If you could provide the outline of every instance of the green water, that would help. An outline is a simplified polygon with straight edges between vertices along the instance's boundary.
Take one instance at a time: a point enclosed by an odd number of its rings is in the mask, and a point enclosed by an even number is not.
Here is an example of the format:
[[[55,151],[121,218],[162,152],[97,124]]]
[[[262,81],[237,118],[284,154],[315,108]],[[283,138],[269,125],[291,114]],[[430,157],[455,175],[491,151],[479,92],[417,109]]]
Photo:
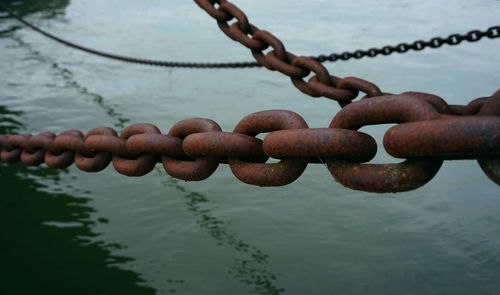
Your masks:
[[[209,180],[197,183],[180,182],[169,177],[159,168],[143,178],[125,178],[111,168],[96,174],[85,174],[72,167],[63,171],[0,164],[0,294],[416,294],[500,294],[500,189],[482,173],[475,161],[446,162],[436,177],[424,187],[408,193],[380,195],[349,190],[334,182],[323,165],[310,165],[302,177],[290,186],[275,188],[259,188],[240,183],[223,164]],[[218,122],[224,130],[230,130],[245,114],[268,109],[290,109],[302,115],[311,127],[325,127],[340,108],[331,101],[306,97],[292,87],[287,77],[261,69],[218,71],[167,70],[123,64],[90,56],[57,45],[2,15],[0,21],[0,133],[17,132],[61,131],[74,128],[85,130],[104,125],[119,129],[133,122],[151,122],[166,132],[175,122],[190,117],[208,117]],[[284,0],[269,1],[237,0],[254,23],[280,36],[291,51],[305,55],[377,46],[497,25],[500,1],[386,1],[382,3],[320,0],[297,4]],[[70,1],[6,1],[29,19],[45,29],[89,46],[133,56],[190,61],[233,61],[252,60],[248,51],[225,37],[213,21],[191,1],[74,0]],[[440,95],[451,104],[464,104],[474,98],[491,94],[500,86],[498,40],[487,40],[480,43],[381,58],[326,64],[337,76],[361,76],[376,83],[386,92],[425,91]],[[363,128],[380,142],[387,125]],[[375,162],[397,162],[380,150]]]

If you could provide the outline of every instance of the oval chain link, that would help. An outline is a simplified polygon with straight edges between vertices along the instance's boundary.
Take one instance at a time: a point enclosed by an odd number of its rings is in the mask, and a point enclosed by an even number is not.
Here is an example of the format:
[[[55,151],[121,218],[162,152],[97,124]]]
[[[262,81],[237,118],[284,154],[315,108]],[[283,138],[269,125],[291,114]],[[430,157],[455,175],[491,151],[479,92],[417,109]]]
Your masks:
[[[381,91],[374,84],[358,78],[352,78],[350,83],[349,80],[342,85],[337,85],[337,81],[342,80],[330,74],[328,70],[317,60],[309,57],[301,56],[297,56],[287,51],[282,41],[272,34],[266,31],[260,29],[250,23],[247,17],[238,7],[226,0],[194,0],[198,5],[217,21],[219,28],[230,38],[240,43],[251,50],[252,54],[259,65],[263,66],[271,70],[280,72],[290,77],[294,86],[302,92],[313,97],[324,97],[338,101],[342,107],[348,104],[357,97],[360,90],[372,98],[376,94],[381,94]],[[304,80],[312,71],[314,74],[307,82]],[[272,48],[268,53],[264,52],[268,47]],[[235,23],[231,24],[229,22],[235,20]],[[353,79],[358,79],[353,84]]]
[[[220,163],[228,163],[234,175],[243,182],[261,186],[276,186],[291,183],[301,175],[308,163],[324,163],[338,182],[353,189],[376,192],[395,192],[415,189],[430,181],[440,168],[443,160],[466,159],[477,159],[487,176],[496,183],[500,185],[500,90],[490,97],[477,99],[465,106],[450,106],[440,97],[424,93],[408,92],[397,95],[386,94],[367,100],[363,99],[347,106],[333,118],[329,128],[309,128],[301,116],[291,111],[273,110],[250,114],[239,122],[233,132],[223,132],[217,123],[209,119],[197,118],[180,121],[171,128],[168,134],[161,134],[158,128],[150,124],[137,124],[127,127],[119,134],[113,129],[104,127],[93,129],[85,134],[76,130],[69,130],[57,135],[47,132],[36,135],[24,134],[0,135],[0,158],[4,163],[21,161],[25,164],[36,166],[44,163],[51,168],[65,168],[75,162],[78,169],[89,172],[97,172],[105,169],[112,161],[114,167],[119,173],[130,176],[140,176],[149,173],[158,162],[162,162],[167,173],[173,177],[188,181],[202,180],[213,174]],[[376,142],[370,135],[356,131],[363,126],[383,123],[399,123],[387,131],[384,137],[384,145],[389,154],[406,160],[398,164],[367,164],[377,152]],[[456,109],[474,110],[473,115],[456,115]],[[334,82],[340,84],[359,83],[358,80],[340,80]],[[260,133],[268,133],[263,140],[254,137]],[[269,158],[279,159],[278,163],[265,163]]]

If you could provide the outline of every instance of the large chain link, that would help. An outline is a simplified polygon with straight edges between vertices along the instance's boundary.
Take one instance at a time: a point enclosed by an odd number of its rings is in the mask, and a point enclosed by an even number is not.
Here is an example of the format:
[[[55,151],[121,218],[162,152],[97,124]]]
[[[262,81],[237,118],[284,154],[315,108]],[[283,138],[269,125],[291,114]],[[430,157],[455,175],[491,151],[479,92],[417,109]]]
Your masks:
[[[303,118],[294,112],[283,110],[271,110],[251,114],[242,119],[232,132],[223,132],[216,122],[202,118],[187,119],[176,123],[167,134],[162,134],[159,128],[150,124],[135,124],[126,128],[118,134],[114,129],[102,127],[93,129],[85,134],[76,130],[65,131],[58,135],[46,132],[38,134],[0,135],[0,160],[6,162],[21,162],[27,165],[37,166],[43,163],[52,168],[65,168],[74,163],[81,171],[96,172],[103,170],[111,163],[119,173],[129,176],[141,176],[150,172],[159,161],[167,173],[173,177],[188,181],[198,181],[208,178],[217,168],[220,163],[228,163],[234,175],[244,183],[262,186],[279,186],[291,183],[301,175],[308,163],[324,163],[338,182],[352,189],[376,192],[397,192],[415,189],[430,181],[440,168],[443,160],[462,159],[477,159],[487,176],[496,183],[500,185],[500,90],[488,98],[479,98],[464,106],[450,106],[441,98],[430,94],[410,92],[394,95],[384,95],[352,103],[340,111],[332,120],[329,128],[309,128]],[[377,144],[370,135],[357,131],[364,126],[385,123],[399,123],[385,133],[384,146],[389,154],[406,160],[399,164],[367,164],[376,154]],[[270,157],[279,159],[279,163],[265,163]],[[262,141],[256,137],[259,133],[268,133]]]
[[[228,163],[234,175],[245,183],[262,186],[276,186],[289,184],[298,178],[309,163],[324,163],[337,181],[353,189],[376,192],[397,192],[415,189],[430,181],[440,168],[444,160],[457,159],[477,159],[482,169],[494,183],[500,184],[500,90],[488,98],[478,98],[465,106],[449,105],[441,98],[431,94],[408,92],[397,95],[383,94],[375,84],[356,77],[341,78],[331,75],[320,62],[308,57],[299,57],[287,51],[281,41],[270,33],[253,26],[240,9],[226,0],[194,0],[197,4],[216,20],[220,28],[227,36],[249,48],[260,65],[286,74],[300,91],[315,97],[321,96],[337,100],[344,108],[333,119],[329,128],[310,128],[298,114],[280,109],[250,114],[239,122],[233,132],[223,132],[217,123],[211,120],[199,118],[184,120],[174,125],[167,134],[162,134],[156,126],[149,124],[133,124],[119,133],[110,128],[96,128],[84,134],[76,130],[65,131],[57,136],[52,133],[13,135],[0,135],[0,160],[6,162],[22,161],[26,165],[39,165],[43,163],[52,168],[65,168],[74,163],[81,170],[91,172],[101,171],[111,163],[119,173],[129,176],[141,176],[150,172],[157,162],[161,162],[169,175],[186,181],[202,180],[214,173],[220,163]],[[384,147],[392,155],[406,160],[398,164],[366,164],[375,156],[377,145],[372,137],[356,130],[364,126],[385,123],[399,123],[385,134]],[[437,46],[444,42],[452,45],[460,40],[456,35],[446,40],[437,39],[428,43],[417,42],[409,47],[418,50],[424,46]],[[465,39],[475,40],[483,37],[481,32],[472,32]],[[360,91],[370,98],[351,103]],[[263,141],[254,137],[260,133],[269,133]],[[269,157],[280,159],[278,163],[265,163]],[[407,46],[400,46],[394,50],[404,51]],[[390,48],[381,50],[381,54],[389,52]],[[373,55],[377,50],[372,50],[367,53]],[[492,34],[498,34],[498,29],[494,29]]]

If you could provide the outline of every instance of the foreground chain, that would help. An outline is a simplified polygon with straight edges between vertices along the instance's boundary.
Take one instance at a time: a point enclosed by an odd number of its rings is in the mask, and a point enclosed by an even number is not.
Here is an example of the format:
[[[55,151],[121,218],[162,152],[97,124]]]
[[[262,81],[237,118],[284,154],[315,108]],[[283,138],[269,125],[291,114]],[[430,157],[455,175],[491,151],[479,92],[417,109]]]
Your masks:
[[[25,164],[36,166],[43,163],[52,168],[65,168],[74,163],[81,170],[88,172],[97,172],[106,168],[111,162],[119,173],[129,176],[141,176],[150,172],[159,161],[171,177],[189,181],[198,181],[208,178],[217,168],[220,163],[228,163],[234,175],[244,183],[262,186],[279,186],[291,183],[301,175],[309,163],[324,163],[338,182],[352,189],[375,192],[397,192],[415,189],[430,181],[439,170],[444,160],[477,159],[482,169],[494,183],[500,184],[500,89],[492,97],[475,99],[466,106],[451,106],[439,97],[423,93],[409,92],[396,95],[386,95],[362,100],[348,105],[334,117],[328,128],[309,128],[306,122],[296,113],[284,110],[265,111],[251,114],[242,119],[232,132],[223,132],[217,123],[209,119],[197,118],[184,120],[175,124],[167,134],[162,134],[156,126],[149,124],[135,124],[126,128],[119,134],[113,129],[105,127],[92,129],[85,134],[76,130],[65,131],[57,136],[52,133],[13,135],[0,135],[0,159],[5,162],[21,161]],[[390,155],[407,160],[398,164],[367,164],[377,153],[377,144],[370,135],[357,131],[364,125],[399,123],[387,131],[384,138],[384,146]],[[269,133],[262,141],[254,136],[260,133]],[[280,159],[279,163],[265,163],[270,157]]]

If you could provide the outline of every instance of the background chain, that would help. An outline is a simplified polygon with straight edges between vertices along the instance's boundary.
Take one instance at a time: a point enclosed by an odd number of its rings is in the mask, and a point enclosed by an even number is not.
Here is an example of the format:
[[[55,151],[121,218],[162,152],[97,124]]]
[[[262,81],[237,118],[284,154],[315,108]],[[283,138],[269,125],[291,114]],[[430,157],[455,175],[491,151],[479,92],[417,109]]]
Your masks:
[[[411,43],[402,43],[395,45],[389,45],[378,48],[360,49],[353,51],[347,51],[339,53],[323,54],[309,57],[320,62],[327,62],[346,61],[352,59],[371,58],[380,55],[386,56],[395,53],[405,53],[411,50],[416,51],[420,51],[426,48],[438,48],[447,45],[454,46],[465,42],[476,42],[485,37],[491,39],[500,38],[500,26],[494,26],[482,31],[478,30],[472,30],[465,34],[452,34],[445,38],[439,37],[435,37],[426,41],[418,40]],[[262,67],[259,63],[250,61],[246,62],[188,62],[157,60],[153,59],[131,57],[90,48],[64,39],[54,35],[38,27],[16,14],[4,4],[0,2],[0,7],[6,11],[8,15],[16,19],[24,25],[49,38],[66,46],[91,54],[118,61],[143,65],[173,68],[214,69],[251,68]]]

